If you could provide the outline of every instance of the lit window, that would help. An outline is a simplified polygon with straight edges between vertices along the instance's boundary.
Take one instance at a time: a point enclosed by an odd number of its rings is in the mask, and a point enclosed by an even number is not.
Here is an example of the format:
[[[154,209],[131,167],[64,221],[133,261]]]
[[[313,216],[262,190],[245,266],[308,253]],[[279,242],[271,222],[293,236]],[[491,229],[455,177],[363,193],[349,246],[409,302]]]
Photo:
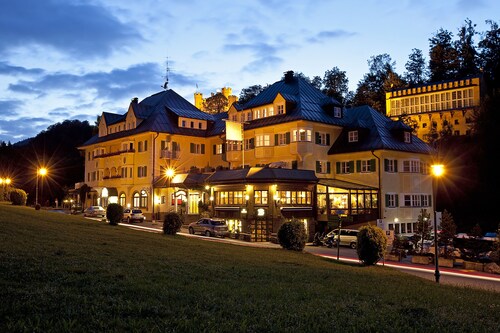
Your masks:
[[[358,142],[358,131],[356,130],[354,131],[349,131],[348,134],[348,142]]]

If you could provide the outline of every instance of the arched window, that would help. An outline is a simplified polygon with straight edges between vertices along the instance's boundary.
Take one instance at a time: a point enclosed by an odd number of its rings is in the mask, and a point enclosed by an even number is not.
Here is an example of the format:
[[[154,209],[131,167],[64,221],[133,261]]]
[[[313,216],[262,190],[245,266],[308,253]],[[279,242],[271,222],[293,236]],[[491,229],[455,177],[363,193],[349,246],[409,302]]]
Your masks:
[[[123,207],[125,207],[126,201],[126,197],[124,193],[121,193],[119,196],[119,201],[118,203]]]
[[[140,194],[140,208],[146,208],[147,206],[148,196],[146,191],[144,190],[142,190]]]
[[[133,195],[133,207],[139,207],[140,203],[140,196],[138,192],[135,192]]]

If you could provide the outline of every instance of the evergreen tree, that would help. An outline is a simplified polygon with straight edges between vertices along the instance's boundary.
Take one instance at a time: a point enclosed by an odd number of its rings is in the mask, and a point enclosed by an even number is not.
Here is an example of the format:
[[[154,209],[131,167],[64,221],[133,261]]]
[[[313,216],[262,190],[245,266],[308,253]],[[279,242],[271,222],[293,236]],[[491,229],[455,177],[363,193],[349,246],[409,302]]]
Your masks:
[[[428,74],[427,68],[426,66],[425,59],[421,50],[414,48],[409,56],[409,59],[405,65],[406,71],[404,75],[405,80],[411,85],[417,85],[422,84],[426,81]]]
[[[490,25],[490,30],[482,34],[482,38],[478,44],[480,65],[488,80],[489,80],[488,85],[493,88],[500,88],[500,26],[495,22],[487,19],[486,23]]]
[[[479,74],[478,73],[478,56],[474,42],[473,37],[478,34],[475,30],[476,25],[472,24],[471,20],[467,19],[464,24],[459,30],[458,35],[458,39],[455,43],[455,47],[457,55],[458,66],[457,74],[457,78],[462,78]]]
[[[453,45],[452,40],[453,35],[450,31],[444,30],[442,28],[436,32],[433,37],[429,39],[430,45],[430,58],[429,63],[430,77],[430,81],[433,82],[441,81],[455,78],[458,70],[458,61],[457,52]]]

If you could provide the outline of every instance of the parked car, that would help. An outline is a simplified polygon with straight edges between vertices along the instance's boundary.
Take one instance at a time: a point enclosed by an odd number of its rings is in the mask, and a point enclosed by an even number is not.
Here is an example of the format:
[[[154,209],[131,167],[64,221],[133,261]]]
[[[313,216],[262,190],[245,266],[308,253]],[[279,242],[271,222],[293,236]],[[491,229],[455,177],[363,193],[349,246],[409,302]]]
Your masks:
[[[487,232],[482,239],[484,240],[491,241],[497,241],[498,237],[498,234],[494,232]]]
[[[131,209],[127,208],[128,209],[124,209],[123,220],[129,223],[136,222],[143,222],[145,221],[145,217],[141,209],[137,209],[135,208]]]
[[[338,229],[333,229],[329,234],[333,235],[333,246],[337,246],[338,243],[343,246],[348,246],[354,249],[357,247],[357,236],[359,232],[359,230],[353,229],[341,229],[340,236],[340,241],[339,243]]]
[[[99,206],[91,206],[87,208],[86,208],[83,213],[83,216],[88,217],[105,217],[106,213],[105,209],[103,207]]]
[[[192,234],[199,233],[208,237],[212,236],[223,237],[228,236],[229,230],[225,220],[221,219],[207,218],[203,218],[195,222],[190,223],[188,227],[189,233]]]

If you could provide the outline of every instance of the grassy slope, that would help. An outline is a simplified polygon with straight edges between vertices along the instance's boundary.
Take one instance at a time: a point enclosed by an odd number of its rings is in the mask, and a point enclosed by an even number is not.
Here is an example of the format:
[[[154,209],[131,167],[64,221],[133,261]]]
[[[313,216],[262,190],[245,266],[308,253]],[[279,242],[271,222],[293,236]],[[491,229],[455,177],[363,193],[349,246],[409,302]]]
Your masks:
[[[31,208],[0,205],[0,332],[30,331],[35,332],[89,331],[186,332],[331,332],[426,332],[491,332],[500,327],[500,294],[485,291],[441,285],[384,267],[359,267],[325,260],[309,254],[283,250],[251,248],[204,241],[180,236],[171,236],[142,232],[85,219],[81,217],[35,210]]]

